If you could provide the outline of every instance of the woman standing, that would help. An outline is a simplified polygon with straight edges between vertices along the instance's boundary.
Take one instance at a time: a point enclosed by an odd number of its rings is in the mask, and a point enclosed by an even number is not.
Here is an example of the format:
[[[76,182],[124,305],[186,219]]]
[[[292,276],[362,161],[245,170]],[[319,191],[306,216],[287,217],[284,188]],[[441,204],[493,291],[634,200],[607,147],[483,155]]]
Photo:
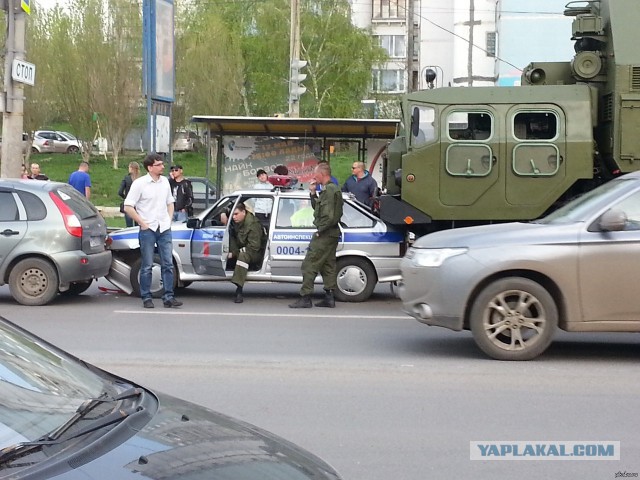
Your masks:
[[[118,191],[118,195],[124,200],[128,193],[134,180],[136,180],[140,175],[140,165],[136,162],[131,162],[128,166],[128,173],[123,179],[121,183]],[[120,206],[120,210],[124,215],[127,228],[128,227],[133,227],[135,223],[131,217],[124,212],[123,204],[122,202]]]

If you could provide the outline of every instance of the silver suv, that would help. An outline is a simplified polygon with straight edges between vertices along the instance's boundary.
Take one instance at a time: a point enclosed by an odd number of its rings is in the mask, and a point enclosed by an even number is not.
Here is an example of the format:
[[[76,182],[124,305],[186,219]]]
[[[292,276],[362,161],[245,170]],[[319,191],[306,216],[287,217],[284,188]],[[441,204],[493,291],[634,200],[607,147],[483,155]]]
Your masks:
[[[13,298],[22,305],[44,305],[52,301],[58,293],[65,295],[78,295],[86,290],[94,279],[104,276],[108,273],[111,262],[111,252],[105,248],[106,224],[102,216],[88,200],[68,184],[35,180],[0,179],[0,270],[0,285],[8,284]]]

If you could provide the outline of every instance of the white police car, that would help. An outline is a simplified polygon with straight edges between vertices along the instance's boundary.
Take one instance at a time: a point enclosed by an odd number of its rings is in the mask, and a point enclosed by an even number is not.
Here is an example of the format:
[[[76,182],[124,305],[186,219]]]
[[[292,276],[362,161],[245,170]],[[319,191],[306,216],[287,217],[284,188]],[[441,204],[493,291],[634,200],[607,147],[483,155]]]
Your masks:
[[[244,190],[225,196],[209,209],[183,223],[173,223],[172,228],[175,287],[186,287],[194,281],[229,281],[233,273],[231,268],[227,269],[227,254],[229,250],[229,226],[224,224],[223,218],[240,202],[244,202],[249,210],[269,212],[262,219],[268,238],[264,257],[259,264],[251,266],[246,280],[297,283],[302,282],[301,265],[312,236],[316,230],[312,223],[313,214],[308,190]],[[334,294],[339,301],[360,302],[369,298],[378,282],[397,282],[401,280],[400,263],[406,249],[406,234],[387,225],[349,195],[344,194],[344,207],[341,222],[341,236],[337,250],[337,275],[338,291]],[[129,294],[139,295],[139,272],[141,267],[137,227],[111,232],[108,243],[113,255],[112,266],[106,279]],[[158,262],[153,268],[152,291],[155,297],[161,295],[163,289],[160,278],[160,266]],[[321,284],[321,276],[315,282]]]

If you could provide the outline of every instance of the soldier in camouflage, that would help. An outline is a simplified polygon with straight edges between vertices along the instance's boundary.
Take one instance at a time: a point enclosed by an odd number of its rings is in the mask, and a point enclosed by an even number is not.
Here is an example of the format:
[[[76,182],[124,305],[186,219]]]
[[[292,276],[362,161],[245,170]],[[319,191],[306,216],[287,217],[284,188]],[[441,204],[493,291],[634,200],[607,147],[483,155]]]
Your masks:
[[[315,181],[309,182],[310,197],[314,212],[314,224],[317,229],[313,236],[302,265],[303,282],[300,292],[300,298],[295,302],[289,305],[290,308],[312,308],[311,295],[314,289],[314,280],[319,272],[322,276],[325,294],[324,299],[314,304],[319,307],[335,308],[334,291],[337,286],[336,252],[340,234],[339,223],[342,216],[343,208],[342,194],[338,187],[331,181],[331,170],[328,163],[320,163],[314,170]],[[323,185],[320,194],[316,190],[316,184]]]
[[[243,287],[245,283],[249,266],[253,264],[257,263],[263,259],[266,240],[263,227],[259,220],[250,212],[248,212],[244,203],[238,203],[232,215],[233,224],[230,230],[231,234],[230,241],[230,250],[228,258],[236,260],[232,282],[237,286],[234,303],[243,303]]]

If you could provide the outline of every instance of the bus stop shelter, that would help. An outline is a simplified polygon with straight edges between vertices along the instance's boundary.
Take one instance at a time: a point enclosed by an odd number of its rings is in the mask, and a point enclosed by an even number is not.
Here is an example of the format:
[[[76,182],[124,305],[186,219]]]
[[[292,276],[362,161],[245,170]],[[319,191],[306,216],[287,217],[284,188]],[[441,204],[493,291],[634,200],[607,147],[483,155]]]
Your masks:
[[[314,150],[314,158],[331,162],[331,145],[337,141],[355,142],[358,146],[358,159],[366,163],[367,155],[372,156],[370,147],[373,143],[377,154],[397,133],[399,121],[387,119],[351,119],[217,116],[196,115],[192,117],[191,121],[200,126],[207,138],[207,176],[209,176],[209,166],[212,162],[211,155],[215,155],[216,167],[216,185],[218,193],[223,191],[223,172],[241,171],[243,167],[255,170],[272,161],[282,163],[284,158],[290,160],[302,152],[304,156],[307,145]],[[249,150],[253,147],[256,152],[256,144],[264,149],[253,157],[249,156],[243,159],[241,149]],[[242,145],[241,138],[253,139]],[[212,145],[217,145],[216,151],[212,153]],[[255,183],[255,173],[251,179]],[[241,172],[247,177],[247,171]]]

